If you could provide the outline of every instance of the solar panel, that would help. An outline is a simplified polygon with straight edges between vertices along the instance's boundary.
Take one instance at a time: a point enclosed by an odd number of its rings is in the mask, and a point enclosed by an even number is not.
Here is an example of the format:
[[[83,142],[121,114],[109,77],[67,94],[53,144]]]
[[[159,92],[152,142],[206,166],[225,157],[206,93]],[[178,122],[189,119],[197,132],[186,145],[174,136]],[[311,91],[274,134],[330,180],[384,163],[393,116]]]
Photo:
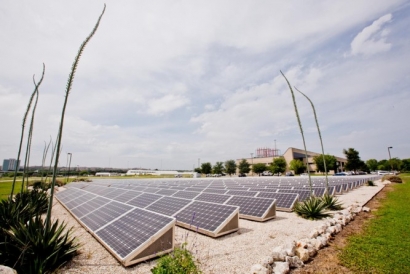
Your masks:
[[[134,191],[126,191],[126,192],[120,195],[115,197],[114,200],[125,203],[130,200],[137,197],[142,194],[142,192]]]
[[[215,203],[222,204],[228,200],[231,196],[225,195],[216,194],[206,193],[202,193],[196,197],[195,196],[195,200],[209,202]]]
[[[168,216],[172,216],[173,215],[179,211],[184,207],[192,201],[190,200],[171,197],[164,197],[145,208],[148,210],[163,214]]]
[[[181,190],[177,192],[172,195],[174,197],[182,198],[192,200],[201,193],[197,192],[187,191]]]
[[[284,189],[280,189],[279,188],[278,193],[296,193],[300,196],[298,196],[298,200],[302,202],[309,198],[311,195],[310,191],[308,190],[298,190]],[[314,190],[313,193],[314,195]]]
[[[179,190],[164,189],[162,189],[157,192],[155,193],[161,195],[170,196],[177,192]]]
[[[99,196],[97,198],[91,199],[87,202],[80,205],[76,207],[71,210],[74,214],[76,217],[80,218],[99,208],[104,205],[109,203],[111,201],[110,200]]]
[[[132,209],[132,207],[124,204],[113,201],[101,207],[82,217],[81,220],[90,230],[94,231],[105,225],[126,212]]]
[[[245,196],[252,197],[257,196],[255,195],[259,192],[254,191],[250,191],[234,190],[230,190],[225,194],[228,195]]]
[[[162,196],[154,194],[148,193],[143,193],[137,197],[130,200],[126,202],[127,204],[142,208],[143,208],[160,199]]]
[[[103,244],[113,251],[113,254],[126,266],[152,258],[172,250],[174,246],[174,229],[175,219],[161,215],[143,209],[135,208],[131,212],[121,217],[114,222],[109,224],[95,233],[102,241]]]
[[[243,218],[250,219],[258,221],[265,221],[276,217],[275,199],[259,198],[255,197],[234,196],[226,202],[227,205],[239,206],[239,216]]]
[[[82,192],[84,193],[78,195],[77,198],[73,199],[72,199],[68,202],[65,203],[67,208],[71,209],[76,207],[96,197],[96,195],[85,192]]]
[[[276,209],[279,210],[286,211],[290,211],[292,210],[295,203],[297,202],[298,198],[298,194],[296,193],[277,193],[261,192],[256,196],[259,197],[275,199],[276,201]]]
[[[230,206],[198,201],[194,201],[175,215],[177,220],[177,224],[186,228],[200,232],[213,237],[218,237],[238,230],[239,218],[239,208],[235,206]]]
[[[226,193],[228,191],[225,189],[209,188],[206,189],[205,190],[204,188],[203,193],[207,193],[222,194]]]

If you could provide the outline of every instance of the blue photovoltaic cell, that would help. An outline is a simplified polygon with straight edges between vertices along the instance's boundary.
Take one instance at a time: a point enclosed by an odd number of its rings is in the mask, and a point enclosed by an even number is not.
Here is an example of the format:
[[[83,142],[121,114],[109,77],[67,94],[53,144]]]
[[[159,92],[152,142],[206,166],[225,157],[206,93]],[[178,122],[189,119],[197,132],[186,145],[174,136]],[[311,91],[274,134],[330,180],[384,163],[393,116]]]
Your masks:
[[[148,210],[163,214],[168,216],[172,216],[184,207],[191,202],[191,200],[175,198],[173,197],[164,197],[145,208]]]
[[[259,192],[254,191],[250,191],[234,190],[230,190],[225,194],[227,195],[244,196],[253,197]]]
[[[173,221],[173,218],[168,217],[153,213],[142,209],[134,208],[133,210],[97,232],[96,234],[120,256],[123,258],[131,252],[147,241],[167,225]],[[166,245],[169,246],[170,242]]]
[[[200,194],[199,192],[183,191],[179,191],[174,194],[171,196],[176,197],[183,198],[192,200],[193,199]]]
[[[102,195],[105,197],[110,199],[114,199],[116,197],[125,193],[127,193],[127,190],[120,189],[116,189],[116,190],[105,195]]]
[[[210,193],[219,194],[223,194],[227,192],[227,190],[226,189],[222,189],[208,188],[209,189],[205,189],[204,188],[203,193]]]
[[[143,193],[137,197],[128,201],[127,200],[127,204],[138,207],[143,208],[158,200],[163,196],[149,193]]]
[[[257,197],[269,198],[277,200],[276,201],[276,206],[279,208],[283,208],[292,209],[293,205],[296,201],[298,197],[298,194],[296,193],[267,193],[269,192],[264,193],[260,192]]]
[[[202,193],[196,197],[195,200],[209,202],[222,204],[228,200],[231,196],[225,195],[216,194],[208,193]]]
[[[126,191],[125,193],[115,197],[114,200],[124,203],[125,203],[130,200],[135,198],[142,194],[142,192],[134,191],[128,190],[130,191]]]
[[[253,197],[235,196],[233,196],[226,204],[228,205],[239,206],[239,213],[245,215],[258,217],[262,218],[267,211],[273,206],[274,199],[269,199]]]
[[[90,200],[87,202],[82,204],[71,210],[78,218],[80,218],[99,208],[104,205],[109,203],[111,201],[108,199],[104,198],[100,196]]]
[[[181,222],[186,224],[213,232],[225,222],[237,209],[237,207],[197,201],[194,201],[186,207],[176,215],[177,222]]]
[[[157,192],[155,193],[161,195],[170,196],[177,192],[179,190],[164,189],[162,189]]]
[[[73,199],[66,203],[65,204],[68,209],[72,209],[96,197],[96,195],[90,193],[84,192],[78,196],[76,197],[78,198]]]
[[[133,208],[132,207],[124,204],[112,201],[111,203],[105,205],[81,218],[81,221],[88,227],[92,230],[95,231],[123,214]]]

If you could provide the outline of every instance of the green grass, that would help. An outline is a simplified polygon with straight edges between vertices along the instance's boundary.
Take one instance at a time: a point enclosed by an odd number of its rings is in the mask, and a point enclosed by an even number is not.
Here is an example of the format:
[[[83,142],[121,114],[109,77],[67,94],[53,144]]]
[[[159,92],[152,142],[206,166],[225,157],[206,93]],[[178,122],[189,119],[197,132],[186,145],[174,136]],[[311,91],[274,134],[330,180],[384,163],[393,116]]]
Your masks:
[[[0,200],[2,200],[7,199],[11,192],[12,184],[12,178],[11,180],[7,179],[8,180],[0,180]],[[15,187],[15,193],[19,193],[21,189],[21,180],[16,180]]]
[[[357,273],[410,273],[410,203],[408,202],[410,195],[410,177],[406,175],[399,176],[403,179],[404,184],[392,184],[394,190],[388,193],[387,198],[382,201],[382,205],[375,213],[375,218],[370,220],[361,234],[353,236],[348,239],[348,243],[341,253],[340,258],[342,264]]]

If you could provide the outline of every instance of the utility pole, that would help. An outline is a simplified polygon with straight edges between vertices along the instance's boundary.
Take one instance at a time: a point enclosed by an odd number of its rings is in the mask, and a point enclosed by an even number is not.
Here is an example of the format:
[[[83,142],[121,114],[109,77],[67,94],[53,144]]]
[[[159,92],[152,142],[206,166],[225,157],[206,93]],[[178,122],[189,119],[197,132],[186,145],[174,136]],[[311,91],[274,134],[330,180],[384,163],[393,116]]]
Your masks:
[[[390,164],[391,168],[391,171],[393,171],[393,165],[391,161],[391,156],[390,149],[394,148],[392,147],[388,147],[389,159]]]

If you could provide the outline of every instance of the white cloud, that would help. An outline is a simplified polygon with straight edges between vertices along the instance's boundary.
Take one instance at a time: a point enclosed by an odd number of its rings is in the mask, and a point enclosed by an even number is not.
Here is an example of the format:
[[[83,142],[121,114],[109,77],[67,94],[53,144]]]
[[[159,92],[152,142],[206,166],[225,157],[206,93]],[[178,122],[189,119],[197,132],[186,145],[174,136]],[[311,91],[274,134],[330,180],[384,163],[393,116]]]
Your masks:
[[[147,109],[146,113],[154,115],[162,115],[169,112],[173,111],[186,105],[189,103],[189,99],[184,96],[171,94],[160,98],[156,98],[154,99],[148,100],[147,105]]]
[[[366,55],[372,55],[381,52],[389,51],[392,45],[386,42],[386,37],[388,33],[388,30],[382,28],[385,24],[390,22],[392,18],[392,14],[386,14],[373,22],[370,26],[365,27],[353,40],[351,43],[351,55],[357,55],[361,54]]]

